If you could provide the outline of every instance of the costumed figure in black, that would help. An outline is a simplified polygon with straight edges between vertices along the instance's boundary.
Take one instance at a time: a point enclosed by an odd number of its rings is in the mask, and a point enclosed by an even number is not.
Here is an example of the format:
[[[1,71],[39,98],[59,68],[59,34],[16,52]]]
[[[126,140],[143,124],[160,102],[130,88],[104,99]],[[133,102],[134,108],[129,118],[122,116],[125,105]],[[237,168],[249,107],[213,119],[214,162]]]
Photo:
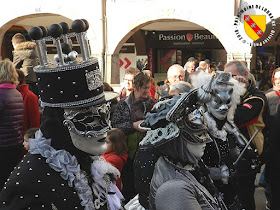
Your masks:
[[[149,203],[150,185],[154,170],[155,164],[160,156],[157,151],[156,147],[146,147],[144,144],[142,147],[141,143],[135,155],[133,167],[134,167],[134,184],[137,194],[134,198],[129,201],[125,206],[125,209],[130,210],[144,210],[149,208]],[[152,110],[146,114],[145,118],[149,120],[149,124],[152,125],[158,124],[157,123],[162,120],[165,119],[167,114],[170,110],[176,103],[179,97],[165,96],[167,97],[161,97],[158,102],[154,105]],[[140,127],[146,130],[150,130],[150,128]],[[163,125],[165,125],[165,120]]]
[[[88,210],[103,209],[122,209],[121,201],[123,197],[113,181],[120,175],[118,170],[98,155],[106,151],[105,137],[110,127],[110,105],[108,101],[117,97],[117,93],[103,91],[103,85],[97,59],[90,57],[88,43],[85,36],[88,25],[87,20],[75,20],[72,24],[72,32],[68,34],[69,28],[66,23],[54,24],[48,28],[48,37],[46,37],[46,29],[42,27],[35,27],[30,29],[29,34],[36,44],[40,63],[34,70],[36,73],[41,102],[44,108],[40,130],[36,132],[35,139],[30,139],[30,150],[11,174],[0,194],[0,209],[53,209],[84,209]],[[57,63],[53,64],[47,60],[45,44],[46,40],[52,40],[56,46],[58,53],[55,57]],[[77,60],[77,52],[71,50],[67,40],[75,35],[81,47],[82,61]],[[63,44],[59,44],[61,39],[65,40]]]
[[[221,193],[228,209],[242,209],[241,203],[237,195],[236,182],[234,175],[235,171],[234,162],[236,161],[240,154],[241,149],[243,149],[247,142],[246,138],[242,136],[237,127],[233,122],[234,112],[237,106],[240,102],[240,98],[246,91],[245,86],[240,85],[236,80],[232,78],[231,73],[218,71],[215,75],[206,74],[202,72],[193,79],[193,85],[196,87],[200,87],[198,94],[199,102],[205,104],[200,107],[200,113],[202,114],[204,123],[207,127],[210,135],[213,140],[211,143],[207,144],[204,155],[202,158],[204,162],[209,168],[211,177],[214,181],[214,183]],[[252,148],[247,148],[247,153],[252,152],[253,154]]]
[[[156,163],[150,186],[149,205],[149,210],[158,209],[162,210],[177,209],[217,209],[225,207],[223,202],[209,175],[209,171],[200,158],[203,156],[206,143],[212,141],[207,132],[207,128],[201,119],[196,117],[200,106],[197,95],[198,90],[196,89],[188,93],[161,101],[155,104],[151,112],[147,115],[144,123],[140,124],[141,128],[148,130],[146,135],[140,143],[143,149],[152,147],[156,148],[157,152],[160,156]]]
[[[245,92],[245,88],[239,85],[237,81],[233,79],[229,73],[219,72],[215,75],[213,75],[201,72],[198,77],[194,78],[194,85],[199,88],[195,91],[197,95],[197,103],[201,105],[193,112],[192,119],[201,121],[206,127],[213,141],[207,144],[205,153],[203,157],[204,163],[209,166],[211,178],[215,180],[214,182],[218,187],[220,191],[226,200],[227,205],[234,209],[241,208],[237,195],[233,187],[233,177],[234,169],[233,162],[237,159],[239,152],[235,141],[240,141],[243,143],[242,137],[235,125],[231,123],[235,109],[240,100],[240,96]],[[139,169],[135,177],[136,182],[139,195],[139,201],[142,206],[147,208],[148,198],[145,198],[148,191],[146,185],[150,184],[151,177],[153,173],[154,164],[155,160],[160,153],[158,149],[154,147],[148,148],[141,145],[136,155],[135,168]],[[146,119],[153,128],[154,125],[158,126],[162,123],[170,109],[176,104],[176,98],[165,98],[154,106],[152,112],[146,114]],[[132,206],[137,204],[136,199],[129,202]],[[152,136],[146,136],[145,139],[153,138]],[[162,137],[167,134],[161,134]]]

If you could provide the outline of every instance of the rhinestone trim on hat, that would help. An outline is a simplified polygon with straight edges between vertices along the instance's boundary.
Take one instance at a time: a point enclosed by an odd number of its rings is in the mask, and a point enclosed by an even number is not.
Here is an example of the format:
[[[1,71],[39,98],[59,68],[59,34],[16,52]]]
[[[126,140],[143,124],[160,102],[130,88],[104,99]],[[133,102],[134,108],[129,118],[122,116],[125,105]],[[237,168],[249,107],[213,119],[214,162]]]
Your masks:
[[[42,105],[42,106],[55,107],[73,107],[71,106],[80,107],[89,106],[89,104],[94,105],[94,104],[98,104],[104,101],[105,101],[105,97],[104,93],[102,93],[98,95],[91,98],[90,98],[83,100],[71,102],[61,103],[50,103],[41,101]]]
[[[61,67],[59,66],[55,68],[44,69],[38,68],[34,68],[34,72],[37,73],[49,73],[60,72],[79,69],[86,67],[87,67],[93,64],[98,63],[98,60],[96,59],[86,62],[84,62],[80,64],[65,66],[61,66]],[[96,71],[98,69],[99,69],[97,65]]]
[[[68,34],[64,34],[64,36],[66,36],[68,38],[76,37],[77,35],[77,33],[76,32],[72,32]],[[53,41],[54,39],[54,38],[50,37],[52,36],[49,36],[45,37],[42,39],[37,41]],[[60,37],[56,38],[55,39],[59,40],[57,39],[63,39],[63,38],[62,34]]]

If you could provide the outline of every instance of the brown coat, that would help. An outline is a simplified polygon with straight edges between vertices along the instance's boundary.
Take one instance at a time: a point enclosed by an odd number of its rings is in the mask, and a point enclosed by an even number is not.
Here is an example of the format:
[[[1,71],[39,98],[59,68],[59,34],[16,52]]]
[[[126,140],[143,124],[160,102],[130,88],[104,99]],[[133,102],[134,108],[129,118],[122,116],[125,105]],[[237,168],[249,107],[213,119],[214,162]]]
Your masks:
[[[13,57],[14,55],[13,62],[14,66],[18,69],[21,69],[24,73],[26,77],[26,83],[30,83],[35,82],[37,81],[35,71],[34,73],[33,69],[37,64],[38,66],[38,58],[36,48],[36,44],[33,42],[28,42],[30,41],[26,42],[23,42],[17,45],[14,51],[13,52]]]

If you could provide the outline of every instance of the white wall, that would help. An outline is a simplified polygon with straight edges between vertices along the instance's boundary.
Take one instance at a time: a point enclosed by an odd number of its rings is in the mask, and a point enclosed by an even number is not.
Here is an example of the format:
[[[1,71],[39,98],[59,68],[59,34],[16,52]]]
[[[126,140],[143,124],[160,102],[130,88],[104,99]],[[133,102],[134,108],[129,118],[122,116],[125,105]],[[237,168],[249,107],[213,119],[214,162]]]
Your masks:
[[[234,0],[201,0],[197,1],[189,0],[105,0],[107,5],[107,19],[106,17],[108,37],[106,51],[107,56],[113,55],[117,47],[119,48],[126,41],[124,37],[128,37],[145,25],[154,20],[167,19],[173,20],[176,19],[189,21],[197,24],[211,31],[220,41],[224,47],[227,53],[238,52],[242,53],[251,53],[251,46],[242,44],[237,38],[234,32]],[[1,41],[4,34],[9,27],[16,24],[20,17],[28,15],[37,14],[52,13],[61,15],[73,20],[83,18],[88,20],[90,25],[88,32],[88,36],[91,46],[92,54],[100,59],[103,59],[102,54],[103,50],[102,13],[102,0],[43,0],[27,0],[23,1],[16,1],[16,4],[7,2],[1,5],[0,34]],[[263,1],[261,0],[247,0],[247,4],[259,4],[270,9],[275,18],[280,17],[280,1],[270,0]],[[111,68],[111,64],[106,67]]]
[[[88,30],[88,37],[90,41],[92,52],[95,55],[99,55],[102,50],[102,40],[103,36],[102,31],[101,3],[102,0],[79,0],[81,1],[73,0],[34,0],[27,0],[23,1],[16,1],[16,4],[11,3],[7,2],[1,5],[0,33],[1,36],[7,29],[13,25],[17,25],[17,22],[25,18],[25,16],[32,15],[38,15],[46,13],[50,13],[57,14],[63,16],[72,20],[79,19],[86,19],[89,23],[90,27]],[[32,24],[32,17],[30,21]],[[2,27],[6,25],[9,27]],[[60,23],[58,22],[52,22],[55,23]]]

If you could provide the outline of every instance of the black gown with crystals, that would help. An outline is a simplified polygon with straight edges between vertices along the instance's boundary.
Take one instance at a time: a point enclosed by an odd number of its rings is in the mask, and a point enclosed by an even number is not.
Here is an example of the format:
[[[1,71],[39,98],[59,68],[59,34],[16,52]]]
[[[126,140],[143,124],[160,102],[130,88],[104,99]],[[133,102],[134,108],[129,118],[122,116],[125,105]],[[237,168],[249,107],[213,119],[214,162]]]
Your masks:
[[[45,158],[40,155],[35,155],[27,153],[21,162],[16,166],[14,171],[11,174],[0,194],[0,209],[8,209],[12,210],[27,209],[35,209],[33,210],[46,209],[57,210],[63,209],[68,210],[85,209],[85,207],[81,205],[81,201],[74,187],[70,187],[67,180],[64,180],[59,173],[54,170],[46,163]],[[106,204],[98,209],[103,210],[108,209]]]
[[[235,182],[234,174],[235,170],[233,166],[234,159],[231,154],[232,144],[231,144],[234,139],[231,135],[227,135],[226,140],[224,140],[214,137],[210,132],[210,135],[213,141],[209,143],[206,144],[206,146],[204,154],[202,158],[204,163],[208,166],[209,169],[214,168],[219,168],[223,165],[226,165],[229,169],[229,179],[228,184],[221,183],[223,182],[219,180],[214,180],[214,183],[218,190],[223,193],[223,197],[226,204],[229,209],[241,209],[241,208],[235,187],[234,188],[236,180]]]
[[[82,201],[87,201],[81,199],[75,187],[75,181],[72,182],[73,186],[68,185],[69,176],[64,174],[64,178],[62,178],[63,174],[60,170],[57,171],[50,167],[50,163],[45,162],[48,159],[39,154],[32,154],[28,152],[20,163],[15,168],[0,193],[0,209],[19,210],[33,209],[38,210],[42,209],[59,210],[85,209],[85,205],[82,205]],[[57,151],[66,150],[71,156],[66,156],[68,157],[75,156],[76,157],[82,173],[86,175],[88,182],[88,186],[92,185],[93,180],[89,178],[91,176],[89,167],[92,161],[89,154],[79,151],[73,146],[68,130],[63,124],[63,109],[45,107],[40,129],[44,137],[51,140],[50,146]],[[64,169],[69,161],[64,156],[63,160],[50,159],[54,163],[52,167]],[[106,197],[102,195],[101,200],[105,202],[98,210],[102,210],[109,209]],[[42,147],[43,154],[47,154],[49,152],[46,147]],[[96,201],[96,197],[92,191],[93,201],[94,203]],[[103,189],[101,185],[99,189]]]
[[[32,155],[28,152],[27,154],[11,174],[0,194],[0,209],[11,209],[15,210],[20,209],[32,209],[36,210],[43,209],[85,209],[80,203],[81,202],[74,188],[69,186],[67,180],[62,179],[59,172],[57,172],[51,168],[49,166],[41,155]]]

